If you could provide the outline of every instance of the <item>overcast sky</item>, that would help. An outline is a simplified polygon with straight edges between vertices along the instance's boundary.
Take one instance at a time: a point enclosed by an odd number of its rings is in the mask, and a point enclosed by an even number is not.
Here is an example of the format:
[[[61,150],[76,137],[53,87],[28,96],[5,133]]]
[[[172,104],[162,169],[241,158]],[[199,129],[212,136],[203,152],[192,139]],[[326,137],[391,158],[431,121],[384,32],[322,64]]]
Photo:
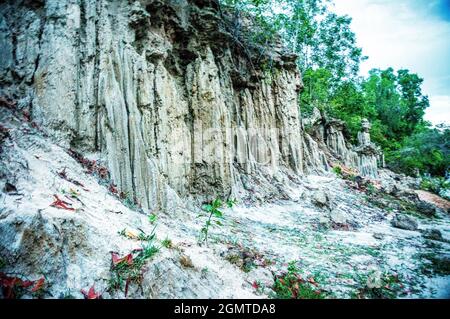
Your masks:
[[[431,106],[426,113],[426,119],[435,124],[445,122],[450,125],[450,0],[334,0],[335,4],[334,10],[340,14],[347,14],[353,18],[352,29],[356,34],[359,46],[363,48],[363,54],[369,56],[368,60],[363,63],[361,70],[362,75],[366,75],[371,68],[386,68],[391,66],[395,69],[406,68],[424,78],[423,90],[429,97]]]

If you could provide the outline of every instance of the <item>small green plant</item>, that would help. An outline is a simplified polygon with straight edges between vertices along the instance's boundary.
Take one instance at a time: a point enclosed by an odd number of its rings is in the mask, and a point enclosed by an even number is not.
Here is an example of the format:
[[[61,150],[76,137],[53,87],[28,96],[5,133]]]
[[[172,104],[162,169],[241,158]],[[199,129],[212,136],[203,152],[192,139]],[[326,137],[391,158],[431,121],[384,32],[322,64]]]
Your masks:
[[[199,243],[205,242],[207,245],[208,241],[209,231],[210,226],[222,226],[221,219],[223,219],[223,212],[220,210],[224,205],[221,199],[216,199],[210,204],[204,205],[202,208],[205,213],[198,214],[198,217],[207,217],[204,225],[201,229],[199,239]],[[236,201],[234,200],[228,200],[226,203],[227,207],[231,208],[235,205]]]
[[[133,250],[133,251],[124,257],[120,258],[116,253],[112,252],[112,262],[110,270],[111,274],[109,282],[109,291],[112,291],[120,289],[125,291],[125,297],[127,296],[129,284],[133,283],[140,286],[143,279],[144,267],[147,261],[155,255],[160,250],[152,244],[156,237],[155,232],[157,225],[152,228],[152,232],[148,235],[140,229],[140,233],[135,238],[141,241],[142,248]],[[125,229],[118,233],[127,237],[128,235]]]
[[[118,232],[119,235],[126,238],[129,238],[129,234],[128,236],[126,229],[122,229],[122,230]]]
[[[287,272],[285,272],[280,275],[275,276],[275,283],[272,289],[276,293],[272,296],[277,299],[325,299],[326,295],[322,290],[317,287],[318,285],[315,281],[313,277],[311,277],[307,280],[302,278],[296,265],[295,261],[288,264]]]
[[[68,290],[63,293],[65,294],[61,294],[59,298],[62,299],[76,299],[76,297],[72,294],[70,289],[68,289]]]
[[[125,297],[127,294],[129,285],[132,283],[139,285],[142,283],[144,270],[143,270],[145,263],[159,251],[158,248],[151,244],[149,244],[144,246],[141,250],[135,251],[124,257],[119,259],[119,261],[114,261],[114,256],[111,268],[111,276],[109,282],[109,291],[121,289],[125,291]]]
[[[138,240],[142,242],[147,242],[151,241],[155,238],[155,234],[156,224],[150,235],[147,235],[143,230],[139,229],[140,233],[136,235],[134,232],[124,229],[118,232],[119,235],[125,238],[129,239],[133,239]]]
[[[1,258],[0,259],[0,269],[4,268],[6,266],[6,262]]]
[[[249,262],[244,262],[243,266],[242,267],[242,271],[246,273],[248,273],[253,269],[257,267],[257,266],[253,260]]]
[[[401,292],[403,288],[403,284],[401,283],[401,279],[398,274],[393,274],[386,272],[381,274],[379,287],[369,287],[367,283],[368,281],[368,274],[361,275],[356,273],[354,278],[360,287],[351,296],[352,298],[357,299],[395,299]]]
[[[368,183],[366,187],[366,193],[370,196],[371,196],[376,194],[377,190],[373,184],[372,183]]]
[[[173,245],[172,240],[167,237],[161,242],[161,244],[162,246],[168,249],[174,248],[173,247]]]
[[[139,232],[138,239],[138,240],[143,241],[151,241],[154,237],[151,236],[153,235],[146,235],[146,234],[141,232],[140,234]]]
[[[236,206],[237,201],[234,199],[230,199],[228,200],[227,200],[226,204],[228,208],[232,208],[235,204]]]
[[[332,167],[334,168],[332,169],[335,174],[340,177],[342,177],[342,168],[339,166],[334,166],[336,167]]]
[[[216,225],[221,226],[222,224],[220,220],[221,219],[223,219],[223,214],[221,210],[220,209],[223,205],[222,201],[220,199],[216,199],[210,204],[205,205],[201,208],[206,212],[207,219],[203,227],[201,228],[199,241],[202,242],[208,243],[209,227],[212,225],[213,221]],[[199,217],[204,217],[205,215],[200,213]]]
[[[148,219],[151,224],[155,224],[158,218],[156,214],[152,213],[148,216]]]

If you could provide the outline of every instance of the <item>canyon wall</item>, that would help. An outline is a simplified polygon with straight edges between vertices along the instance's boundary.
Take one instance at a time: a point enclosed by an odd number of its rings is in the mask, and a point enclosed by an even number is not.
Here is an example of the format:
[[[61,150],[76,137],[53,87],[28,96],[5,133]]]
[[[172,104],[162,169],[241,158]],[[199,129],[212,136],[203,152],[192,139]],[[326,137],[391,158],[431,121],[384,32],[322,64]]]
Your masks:
[[[227,27],[226,20],[216,1],[202,0],[144,0],[140,1],[74,0],[24,1],[5,1],[0,6],[0,84],[0,96],[17,102],[18,107],[62,145],[101,161],[109,168],[112,181],[122,193],[137,199],[144,209],[156,210],[181,196],[196,195],[208,200],[216,196],[236,196],[246,191],[246,185],[257,177],[271,187],[273,177],[282,171],[295,175],[301,174],[303,169],[301,128],[298,104],[298,93],[302,85],[295,63],[295,56],[284,53],[280,46],[275,46],[262,56],[274,66],[269,74],[260,68]]]

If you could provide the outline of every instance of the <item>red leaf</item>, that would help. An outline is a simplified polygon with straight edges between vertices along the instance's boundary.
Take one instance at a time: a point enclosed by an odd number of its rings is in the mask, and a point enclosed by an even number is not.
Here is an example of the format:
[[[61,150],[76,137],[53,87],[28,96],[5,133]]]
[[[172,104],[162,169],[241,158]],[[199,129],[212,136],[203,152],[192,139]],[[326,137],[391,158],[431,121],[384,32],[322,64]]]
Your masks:
[[[20,278],[16,277],[9,277],[4,274],[5,273],[0,273],[0,285],[2,288],[4,297],[7,299],[14,299],[16,298],[15,287],[19,285],[19,287],[23,285],[23,281]]]
[[[31,292],[36,292],[42,289],[43,285],[44,285],[45,279],[43,276],[42,278],[41,278],[35,282],[35,284],[31,290]]]
[[[112,252],[112,260],[113,266],[115,266],[123,262],[125,262],[129,265],[132,265],[133,263],[133,259],[132,254],[129,254],[121,258],[119,256],[117,253]]]
[[[258,283],[255,281],[254,281],[252,285],[252,286],[254,289],[258,289],[259,287]]]
[[[81,291],[82,294],[84,295],[85,299],[100,299],[102,295],[96,292],[95,293],[95,289],[94,284],[89,290],[87,293],[83,288]]]
[[[111,183],[109,187],[109,191],[114,194],[117,194],[118,192],[118,191],[115,185]]]
[[[9,277],[4,274],[5,273],[0,273],[0,285],[3,287],[7,287],[11,288],[17,285],[20,286],[24,285],[23,284],[23,282],[20,278],[16,277]]]
[[[314,286],[318,286],[317,281],[316,283],[313,277],[309,277],[311,278],[308,278],[308,282],[314,285]]]
[[[72,211],[76,210],[73,208],[68,206],[68,205],[72,205],[68,203],[64,201],[63,201],[56,195],[54,195],[55,199],[55,201],[49,206],[55,207],[61,209],[63,209]]]
[[[33,285],[34,283],[33,281],[27,280],[22,283],[22,287],[27,288]]]

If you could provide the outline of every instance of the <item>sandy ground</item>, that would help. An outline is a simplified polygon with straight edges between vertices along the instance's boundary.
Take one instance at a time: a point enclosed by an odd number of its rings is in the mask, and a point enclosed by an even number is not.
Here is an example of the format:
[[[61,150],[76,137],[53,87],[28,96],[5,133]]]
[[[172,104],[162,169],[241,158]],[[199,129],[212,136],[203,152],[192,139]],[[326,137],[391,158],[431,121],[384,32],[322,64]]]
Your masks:
[[[285,270],[288,262],[296,262],[303,276],[312,278],[333,298],[354,298],[373,276],[395,276],[401,284],[394,294],[400,298],[450,298],[450,276],[433,272],[430,259],[423,255],[445,256],[450,254],[450,216],[444,214],[432,219],[420,218],[418,231],[408,231],[394,228],[389,224],[393,214],[370,205],[365,194],[349,188],[343,180],[331,175],[305,177],[301,186],[290,191],[299,197],[296,201],[274,203],[258,207],[244,207],[238,203],[234,208],[224,210],[223,225],[211,228],[209,245],[198,245],[198,236],[204,220],[197,217],[198,211],[189,211],[182,207],[158,216],[156,234],[160,252],[149,262],[148,269],[162,267],[163,277],[151,277],[154,282],[149,285],[151,293],[133,292],[130,297],[187,298],[266,298],[271,296],[271,290],[255,290],[254,283],[262,277]],[[63,149],[37,134],[30,134],[24,125],[10,126],[11,139],[6,141],[2,165],[14,179],[17,192],[9,194],[2,193],[0,200],[0,219],[1,257],[16,262],[7,264],[5,272],[22,273],[35,279],[43,274],[54,280],[49,297],[60,297],[68,291],[76,298],[82,298],[80,290],[95,284],[105,297],[124,297],[106,292],[110,266],[111,250],[123,255],[141,246],[139,241],[119,235],[121,231],[150,233],[155,225],[148,221],[148,213],[135,211],[127,207],[104,185],[100,185],[97,178],[86,173],[84,168]],[[61,262],[50,258],[34,269],[30,267],[31,256],[48,253],[40,250],[42,246],[26,246],[24,236],[29,229],[33,232],[44,232],[46,236],[35,235],[38,242],[45,236],[64,239],[60,247],[49,246],[49,250],[71,248]],[[224,253],[231,249],[250,249],[259,255],[254,265],[245,271],[225,258]],[[317,207],[312,202],[312,193],[323,190],[330,197],[331,209]],[[426,240],[419,231],[431,228],[440,230],[445,241]],[[342,229],[323,227],[333,214],[352,227]],[[68,203],[74,211],[51,207],[55,194]],[[180,256],[188,256],[194,265],[190,268],[180,267]],[[68,177],[83,183],[82,187],[58,176],[64,168]],[[33,228],[37,215],[46,222],[43,230]],[[171,239],[174,248],[163,248],[160,243],[165,239]],[[55,271],[64,273],[63,279],[55,275]],[[154,293],[155,285],[159,287],[161,293]],[[53,225],[59,234],[50,229]]]

